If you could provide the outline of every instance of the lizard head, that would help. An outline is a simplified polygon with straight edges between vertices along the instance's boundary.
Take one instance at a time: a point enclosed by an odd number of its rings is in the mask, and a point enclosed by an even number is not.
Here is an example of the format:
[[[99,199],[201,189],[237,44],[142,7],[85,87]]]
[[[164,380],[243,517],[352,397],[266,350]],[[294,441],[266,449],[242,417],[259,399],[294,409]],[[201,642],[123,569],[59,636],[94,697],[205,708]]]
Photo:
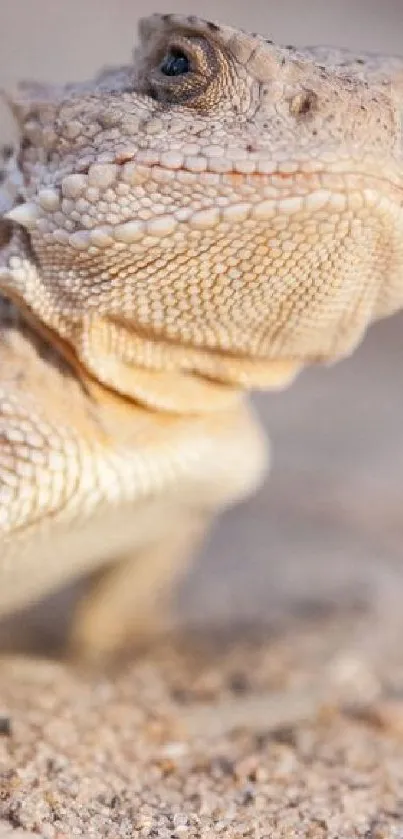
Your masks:
[[[315,361],[331,361],[351,351],[372,319],[388,313],[402,305],[403,242],[401,129],[403,60],[393,59],[378,66],[376,58],[330,50],[277,47],[271,41],[191,17],[165,15],[148,18],[140,24],[140,43],[131,66],[103,71],[93,82],[56,88],[22,85],[11,100],[21,134],[15,163],[20,177],[19,195],[4,224],[0,286],[54,335],[88,373],[124,395],[165,409],[201,409],[232,398],[240,387],[275,387],[288,381],[302,365]]]

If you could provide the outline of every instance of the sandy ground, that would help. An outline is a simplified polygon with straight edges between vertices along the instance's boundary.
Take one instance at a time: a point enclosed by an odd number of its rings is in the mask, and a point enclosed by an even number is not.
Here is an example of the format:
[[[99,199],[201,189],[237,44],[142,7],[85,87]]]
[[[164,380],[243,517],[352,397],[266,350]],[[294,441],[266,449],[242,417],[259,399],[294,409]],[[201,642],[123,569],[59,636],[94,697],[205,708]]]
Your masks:
[[[306,372],[287,393],[259,398],[257,404],[274,446],[272,477],[252,501],[225,515],[178,595],[177,612],[183,629],[180,637],[109,674],[91,675],[37,655],[36,648],[46,650],[68,621],[72,591],[3,626],[0,635],[3,652],[0,670],[0,839],[24,839],[32,833],[46,837],[212,837],[372,839],[403,839],[403,782],[402,521],[403,459],[402,316],[377,326],[353,358],[329,370]],[[102,61],[118,61],[128,54],[138,14],[145,12],[145,4],[126,1],[56,4],[46,1],[3,0],[0,9],[0,81],[26,76],[58,79],[83,75]],[[196,11],[255,29],[270,29],[273,36],[288,41],[321,41],[400,51],[403,19],[402,0],[326,3],[264,2],[230,4],[204,1]],[[177,2],[174,8],[195,11],[191,3]],[[71,24],[73,7],[80,26]]]
[[[0,751],[2,770],[0,809],[6,837],[10,826],[57,839],[76,837],[233,837],[276,838],[284,837],[388,839],[403,837],[403,670],[397,656],[393,663],[389,644],[389,664],[372,664],[370,654],[356,650],[350,639],[356,635],[358,615],[339,611],[337,618],[292,622],[280,634],[231,634],[230,638],[189,637],[186,644],[168,645],[124,669],[119,676],[91,678],[55,663],[15,658],[4,661],[0,668],[4,707]]]

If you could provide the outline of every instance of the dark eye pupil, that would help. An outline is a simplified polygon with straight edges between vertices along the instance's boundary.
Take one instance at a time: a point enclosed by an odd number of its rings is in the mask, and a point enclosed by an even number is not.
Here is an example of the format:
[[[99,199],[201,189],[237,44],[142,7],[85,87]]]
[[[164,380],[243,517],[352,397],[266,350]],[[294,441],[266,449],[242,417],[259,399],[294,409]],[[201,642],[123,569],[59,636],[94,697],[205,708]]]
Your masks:
[[[166,55],[161,64],[160,69],[163,74],[167,76],[177,76],[185,74],[190,71],[190,63],[188,57],[182,52],[180,50],[172,49]]]

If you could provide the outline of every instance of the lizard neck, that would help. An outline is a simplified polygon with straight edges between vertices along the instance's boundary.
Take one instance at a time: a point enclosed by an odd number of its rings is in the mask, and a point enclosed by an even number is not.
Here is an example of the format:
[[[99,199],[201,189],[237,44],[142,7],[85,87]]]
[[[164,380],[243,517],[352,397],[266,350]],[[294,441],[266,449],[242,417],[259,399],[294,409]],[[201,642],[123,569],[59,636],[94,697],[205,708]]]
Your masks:
[[[254,359],[159,339],[115,318],[96,318],[92,317],[83,321],[80,338],[75,340],[78,356],[85,367],[98,381],[126,397],[156,409],[184,413],[203,413],[227,409],[240,400],[245,392],[255,388],[266,389],[278,389],[284,387],[294,378],[300,367],[298,363],[281,360]]]
[[[295,362],[250,358],[166,341],[143,333],[132,324],[121,323],[117,318],[85,315],[77,319],[58,319],[56,323],[45,323],[23,298],[7,289],[9,298],[36,334],[63,357],[97,400],[102,399],[102,392],[106,388],[110,395],[123,400],[128,407],[131,401],[151,409],[181,414],[201,414],[230,409],[241,401],[246,392],[255,389],[279,389],[285,387],[295,376],[301,366]]]

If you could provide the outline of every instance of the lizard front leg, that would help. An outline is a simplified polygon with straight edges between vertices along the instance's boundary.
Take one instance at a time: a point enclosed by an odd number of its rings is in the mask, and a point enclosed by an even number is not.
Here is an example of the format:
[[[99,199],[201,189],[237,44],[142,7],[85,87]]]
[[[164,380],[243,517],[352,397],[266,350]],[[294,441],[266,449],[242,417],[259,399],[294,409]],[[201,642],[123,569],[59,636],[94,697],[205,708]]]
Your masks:
[[[72,633],[72,644],[82,657],[99,659],[110,654],[130,637],[139,638],[155,633],[153,625],[161,625],[161,606],[209,521],[225,507],[249,494],[258,485],[266,467],[266,443],[247,406],[241,404],[229,411],[206,416],[175,416],[147,410],[97,389],[90,395],[70,371],[64,371],[20,331],[11,329],[0,340],[2,376],[0,406],[0,616],[36,600],[74,579],[96,574],[98,579],[89,598],[79,607]]]
[[[138,649],[172,628],[171,595],[179,578],[184,574],[211,523],[223,507],[248,495],[262,477],[266,462],[266,444],[248,409],[242,409],[225,419],[218,416],[213,421],[209,418],[201,436],[195,420],[188,420],[190,426],[196,423],[194,440],[190,444],[195,451],[207,442],[206,457],[195,461],[189,476],[177,474],[177,480],[145,505],[138,503],[125,512],[130,519],[137,516],[136,547],[114,558],[112,562],[95,573],[88,589],[79,604],[73,620],[69,649],[75,659],[94,664],[107,661],[124,648]],[[162,461],[159,466],[162,475],[164,468]],[[208,439],[202,440],[208,428]],[[183,441],[177,440],[179,450]],[[225,427],[228,434],[222,436]]]
[[[174,585],[185,572],[207,529],[211,518],[211,513],[184,508],[171,518],[171,524],[163,537],[113,561],[110,565],[95,573],[90,583],[90,587],[80,601],[74,616],[68,650],[74,659],[95,665],[110,660],[119,649],[142,647],[172,628],[172,618],[170,600]]]

